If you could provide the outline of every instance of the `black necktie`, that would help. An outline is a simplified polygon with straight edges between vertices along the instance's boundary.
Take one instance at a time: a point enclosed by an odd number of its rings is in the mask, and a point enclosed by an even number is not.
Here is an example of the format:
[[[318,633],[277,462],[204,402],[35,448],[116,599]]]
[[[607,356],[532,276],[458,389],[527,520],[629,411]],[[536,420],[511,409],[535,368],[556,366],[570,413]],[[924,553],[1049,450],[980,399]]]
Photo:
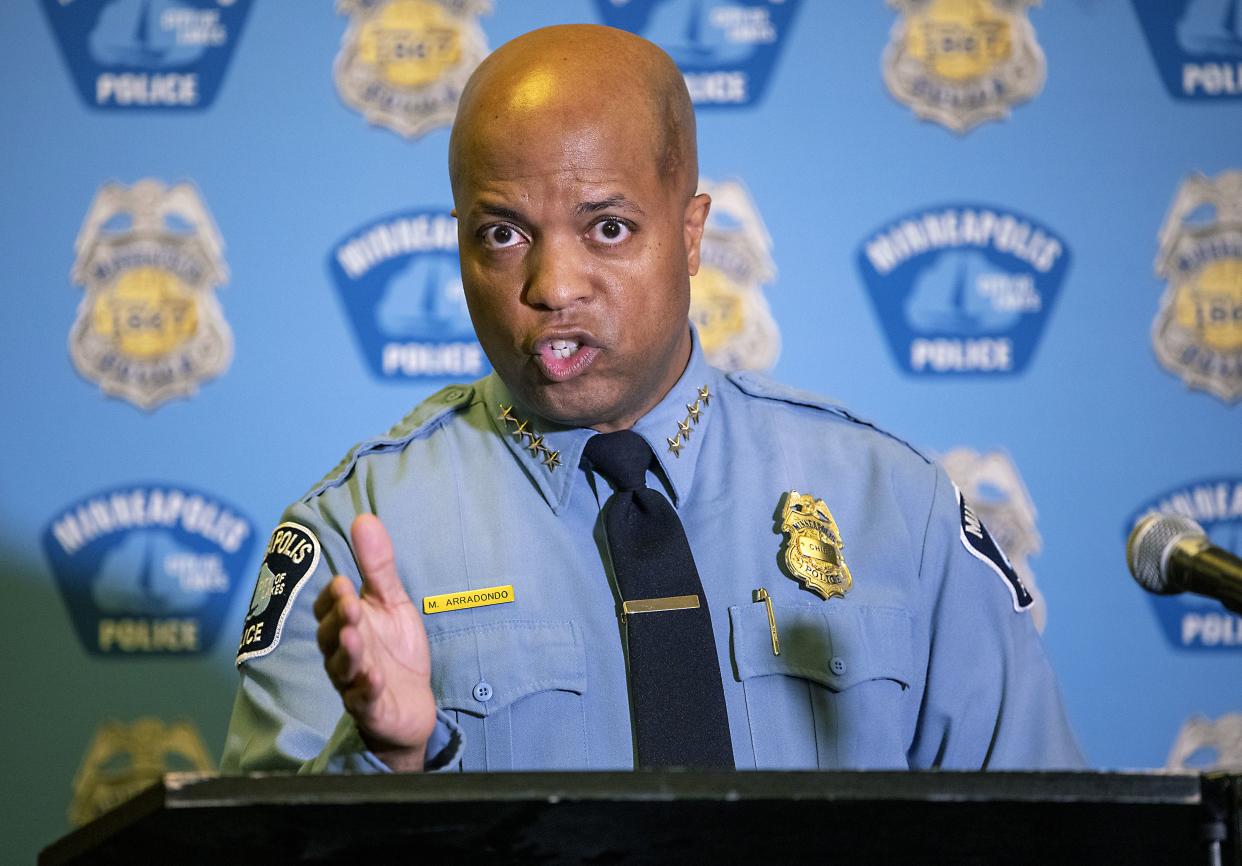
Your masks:
[[[646,486],[645,474],[655,457],[643,437],[628,430],[592,436],[583,453],[593,468],[608,479],[616,490],[604,507],[603,518],[617,584],[624,602],[631,697],[638,767],[735,768],[715,639],[704,592],[682,524],[667,498]],[[693,596],[698,606],[688,608],[689,598],[676,603],[675,598]]]

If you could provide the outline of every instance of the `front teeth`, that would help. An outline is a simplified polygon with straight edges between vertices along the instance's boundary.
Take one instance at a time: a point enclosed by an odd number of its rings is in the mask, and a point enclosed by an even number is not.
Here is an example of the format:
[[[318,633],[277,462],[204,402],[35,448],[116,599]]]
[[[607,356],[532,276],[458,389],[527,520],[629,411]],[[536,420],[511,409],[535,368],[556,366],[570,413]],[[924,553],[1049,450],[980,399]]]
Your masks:
[[[561,359],[566,359],[573,355],[579,348],[579,343],[575,341],[563,340],[554,340],[550,342],[551,353],[555,357]]]

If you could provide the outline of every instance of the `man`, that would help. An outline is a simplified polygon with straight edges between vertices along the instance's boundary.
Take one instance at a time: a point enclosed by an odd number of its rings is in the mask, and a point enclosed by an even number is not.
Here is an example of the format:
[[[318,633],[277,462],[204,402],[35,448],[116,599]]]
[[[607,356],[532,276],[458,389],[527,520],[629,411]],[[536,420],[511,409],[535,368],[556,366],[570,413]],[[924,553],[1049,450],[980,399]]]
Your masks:
[[[464,287],[477,334],[496,372],[472,386],[451,386],[430,398],[385,436],[363,443],[288,512],[269,545],[238,653],[242,678],[223,763],[226,770],[386,771],[621,768],[671,765],[750,768],[1046,767],[1080,763],[1019,579],[942,472],[908,446],[818,398],[748,375],[725,375],[707,365],[686,317],[710,198],[698,194],[694,115],[682,78],[667,54],[637,36],[598,26],[565,26],[535,31],[504,45],[480,65],[464,92],[449,147]]]

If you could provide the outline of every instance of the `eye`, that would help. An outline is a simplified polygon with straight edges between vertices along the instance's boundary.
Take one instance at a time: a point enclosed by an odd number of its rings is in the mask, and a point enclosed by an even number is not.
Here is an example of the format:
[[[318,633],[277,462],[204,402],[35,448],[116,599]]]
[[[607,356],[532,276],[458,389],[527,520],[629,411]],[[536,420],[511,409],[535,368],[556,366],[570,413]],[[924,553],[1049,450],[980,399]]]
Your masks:
[[[589,234],[590,238],[597,242],[609,245],[615,245],[624,241],[631,235],[633,230],[627,223],[615,218],[605,218],[592,225]]]
[[[501,223],[484,227],[479,234],[482,243],[486,248],[495,250],[511,248],[522,242],[523,236],[511,225]]]

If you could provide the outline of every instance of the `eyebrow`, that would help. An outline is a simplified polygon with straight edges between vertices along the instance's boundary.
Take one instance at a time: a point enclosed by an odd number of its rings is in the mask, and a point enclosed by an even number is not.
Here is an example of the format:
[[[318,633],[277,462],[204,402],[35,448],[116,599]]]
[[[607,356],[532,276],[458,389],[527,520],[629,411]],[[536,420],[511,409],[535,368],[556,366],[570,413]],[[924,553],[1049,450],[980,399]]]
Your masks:
[[[640,206],[623,195],[617,194],[595,201],[581,202],[575,206],[575,215],[584,216],[612,209],[628,210],[645,217],[645,213]],[[500,218],[516,222],[523,222],[525,218],[520,211],[497,204],[481,203],[476,209],[477,213]]]
[[[583,216],[611,209],[631,210],[639,215],[645,215],[643,209],[638,205],[622,195],[613,195],[601,200],[578,203],[575,209],[576,215]]]
[[[525,219],[522,213],[513,209],[499,205],[483,203],[479,205],[476,210],[480,213],[505,219],[515,222],[521,222]]]

